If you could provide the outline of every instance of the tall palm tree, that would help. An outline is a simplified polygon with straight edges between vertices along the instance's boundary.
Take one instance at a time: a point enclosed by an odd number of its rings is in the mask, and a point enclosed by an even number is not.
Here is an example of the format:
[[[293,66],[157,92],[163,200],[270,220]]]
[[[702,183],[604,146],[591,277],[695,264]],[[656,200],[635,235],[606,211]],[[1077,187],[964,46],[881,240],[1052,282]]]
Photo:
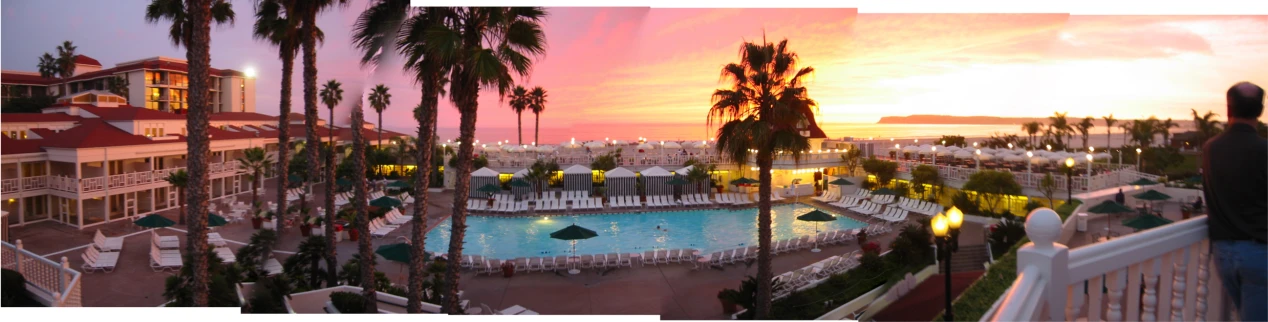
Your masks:
[[[1219,115],[1208,110],[1204,115],[1199,115],[1196,109],[1191,109],[1193,120],[1198,133],[1199,142],[1197,150],[1198,156],[1198,164],[1201,164],[1202,148],[1206,141],[1217,135],[1221,132],[1221,122],[1215,118]]]
[[[814,72],[812,67],[798,67],[799,56],[795,53],[788,51],[786,38],[777,44],[766,42],[764,38],[762,43],[746,42],[740,46],[740,62],[727,64],[722,70],[722,77],[728,87],[714,91],[708,119],[710,126],[715,122],[723,123],[717,130],[717,151],[736,165],[746,164],[750,156],[755,156],[760,180],[759,194],[758,233],[759,245],[757,278],[759,282],[756,299],[755,319],[769,319],[772,297],[770,281],[772,277],[771,258],[771,169],[775,152],[787,153],[795,160],[799,160],[801,152],[809,149],[808,139],[800,135],[797,125],[806,120],[806,114],[818,104],[809,97],[801,78]]]
[[[39,57],[39,61],[37,65],[38,71],[42,78],[50,79],[57,77],[60,72],[59,66],[56,58],[49,53],[45,52],[42,56]]]
[[[1094,126],[1094,122],[1095,118],[1089,116],[1084,118],[1078,123],[1074,125],[1074,126],[1082,137],[1083,148],[1087,148],[1089,143],[1088,142],[1090,131]]]
[[[295,2],[294,11],[301,22],[298,35],[303,61],[303,83],[304,121],[306,132],[307,154],[307,170],[309,174],[305,190],[311,193],[312,185],[320,172],[319,155],[321,143],[318,132],[317,87],[316,48],[319,42],[324,42],[324,34],[316,24],[316,18],[318,14],[337,5],[347,5],[347,0],[305,0]],[[307,198],[300,198],[301,209],[306,209]]]
[[[500,97],[504,97],[513,85],[512,73],[525,77],[530,73],[534,58],[545,53],[545,35],[540,24],[546,13],[541,7],[453,7],[442,22],[425,31],[425,36],[430,48],[437,48],[434,54],[450,67],[450,98],[461,114],[459,146],[456,162],[456,184],[452,219],[450,248],[448,253],[451,258],[461,258],[467,210],[464,202],[468,198],[478,100],[481,89],[496,89]],[[442,307],[442,312],[453,313],[458,311],[459,269],[458,265],[448,265],[445,277],[448,288]]]
[[[1054,112],[1054,115],[1049,117],[1050,122],[1049,126],[1052,130],[1054,134],[1054,138],[1059,146],[1063,149],[1067,148],[1068,140],[1063,140],[1061,136],[1065,136],[1068,138],[1072,137],[1073,128],[1069,123],[1067,117],[1068,112]]]
[[[252,194],[252,205],[254,212],[259,210],[254,207],[258,207],[259,201],[258,187],[261,183],[263,172],[272,166],[272,162],[263,148],[257,147],[243,149],[243,157],[236,159],[239,163],[239,172],[246,174],[251,182]]]
[[[389,92],[389,88],[382,84],[377,84],[371,91],[368,99],[371,106],[376,112],[378,115],[378,130],[377,145],[381,147],[382,145],[382,112],[391,105],[391,95]]]
[[[353,148],[352,156],[354,195],[353,205],[356,213],[355,226],[363,237],[358,239],[358,246],[360,258],[375,258],[375,254],[371,248],[371,241],[369,229],[369,217],[367,201],[368,192],[365,182],[366,163],[365,156],[367,142],[359,129],[363,127],[363,117],[362,108],[359,102],[352,109],[352,121],[351,128],[358,129],[352,132]],[[375,272],[374,261],[370,260],[359,261],[360,266],[361,280],[369,286],[362,288],[362,294],[365,299],[365,312],[377,312],[377,300],[376,291],[372,281],[375,281]]]
[[[1127,145],[1128,140],[1131,136],[1130,133],[1134,126],[1135,121],[1130,120],[1126,120],[1118,126],[1124,131],[1123,140],[1123,146]]]
[[[43,78],[52,78],[56,77],[60,80],[58,96],[64,96],[68,94],[69,88],[67,80],[74,75],[76,67],[75,61],[78,56],[76,52],[77,47],[69,40],[65,40],[63,44],[56,47],[56,57],[46,52],[40,58],[38,68],[40,73]]]
[[[518,144],[523,146],[522,139],[522,118],[521,114],[527,109],[531,102],[531,99],[528,93],[528,90],[523,87],[517,85],[512,91],[510,98],[509,105],[516,114],[517,116],[517,128]]]
[[[337,142],[334,138],[334,108],[343,100],[343,89],[341,89],[341,83],[336,80],[332,79],[325,84],[320,92],[321,100],[327,107],[329,111],[329,134],[329,144],[331,148],[326,155],[325,166],[325,187],[324,222],[326,245],[324,257],[328,268],[332,272],[326,276],[328,285],[335,285],[337,278],[335,272],[337,265],[337,258],[335,252],[335,236],[334,225],[330,224],[334,222],[335,216],[334,191],[336,165],[335,160],[335,147]]]
[[[1179,127],[1178,123],[1174,122],[1172,118],[1168,118],[1156,124],[1158,133],[1162,135],[1163,139],[1163,145],[1167,146],[1171,145],[1170,140],[1171,135],[1170,130],[1172,128]]]
[[[531,101],[529,106],[535,117],[534,132],[534,142],[542,142],[538,139],[540,114],[543,113],[546,108],[547,98],[547,93],[542,87],[538,86],[533,88],[530,93]]]
[[[207,306],[210,280],[208,267],[207,220],[206,212],[210,198],[209,187],[210,137],[208,133],[210,110],[208,105],[210,92],[210,26],[213,21],[218,24],[233,23],[235,17],[231,4],[223,0],[190,0],[186,3],[178,0],[153,0],[146,8],[145,18],[148,23],[157,23],[162,20],[170,20],[169,37],[174,45],[186,47],[186,59],[188,63],[189,93],[189,102],[187,122],[187,154],[190,192],[186,197],[194,210],[186,214],[189,218],[187,245],[190,249],[191,270],[193,278],[191,290],[194,295],[193,306]]]
[[[1114,118],[1112,112],[1110,115],[1102,117],[1105,122],[1107,130],[1107,143],[1106,147],[1108,150],[1111,146],[1112,129],[1118,120]]]
[[[1028,122],[1021,125],[1022,130],[1026,132],[1029,138],[1028,142],[1029,146],[1035,146],[1034,139],[1035,135],[1041,131],[1042,126],[1041,122],[1033,121],[1032,122]]]
[[[413,75],[421,88],[422,100],[414,110],[414,116],[418,123],[416,147],[414,182],[415,199],[413,223],[410,235],[412,256],[409,264],[410,270],[407,288],[407,313],[422,313],[421,301],[424,297],[425,263],[425,234],[427,230],[427,189],[430,183],[436,139],[436,124],[439,96],[445,94],[447,66],[428,44],[426,31],[442,28],[445,17],[452,13],[452,9],[440,7],[411,7],[408,0],[375,0],[359,17],[354,25],[353,42],[363,52],[362,65],[377,65],[385,48],[393,48],[405,57],[405,66]]]
[[[1154,136],[1159,133],[1160,121],[1155,117],[1152,116],[1145,120],[1139,120],[1131,122],[1132,126],[1130,131],[1131,135],[1131,140],[1138,143],[1140,147],[1148,147],[1152,146]]]
[[[185,190],[188,185],[189,175],[184,168],[175,172],[170,172],[163,180],[177,189],[179,210],[178,220],[180,225],[184,225],[187,216],[185,216]]]
[[[253,37],[259,40],[263,40],[276,47],[282,63],[278,125],[278,146],[276,166],[277,180],[276,197],[278,201],[275,210],[277,214],[286,214],[286,192],[290,186],[288,172],[291,157],[290,136],[290,123],[292,88],[292,78],[295,58],[300,47],[300,39],[299,28],[301,21],[296,10],[297,0],[263,0],[256,3],[256,20],[253,27]]]

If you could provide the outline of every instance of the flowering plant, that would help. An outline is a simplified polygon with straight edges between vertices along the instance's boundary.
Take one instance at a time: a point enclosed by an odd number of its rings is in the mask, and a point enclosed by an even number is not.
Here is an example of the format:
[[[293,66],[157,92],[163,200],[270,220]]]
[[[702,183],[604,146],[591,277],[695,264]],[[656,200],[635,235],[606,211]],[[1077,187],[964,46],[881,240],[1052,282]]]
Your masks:
[[[334,230],[337,232],[342,232],[344,229],[343,225],[339,225],[337,224],[334,226]]]
[[[869,242],[863,246],[862,249],[864,253],[879,253],[880,251],[880,246],[874,242]]]

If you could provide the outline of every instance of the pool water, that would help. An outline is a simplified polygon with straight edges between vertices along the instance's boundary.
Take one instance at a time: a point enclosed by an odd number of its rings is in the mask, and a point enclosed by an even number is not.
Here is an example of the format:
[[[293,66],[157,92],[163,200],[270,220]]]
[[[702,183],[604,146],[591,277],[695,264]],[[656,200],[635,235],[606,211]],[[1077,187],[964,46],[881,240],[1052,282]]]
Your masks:
[[[570,254],[571,242],[549,238],[549,234],[573,224],[598,232],[598,237],[577,241],[576,248],[577,254],[622,253],[644,252],[648,250],[689,248],[698,249],[705,253],[757,244],[757,208],[690,210],[659,212],[553,216],[519,217],[468,216],[463,255],[481,255],[491,258],[507,259],[521,257],[556,256]],[[816,222],[797,221],[796,217],[816,209],[803,203],[772,206],[773,241],[816,234]],[[426,235],[426,250],[447,253],[451,234],[450,221],[445,221]],[[837,216],[835,221],[818,223],[818,231],[861,228],[867,224],[825,209],[819,209]]]

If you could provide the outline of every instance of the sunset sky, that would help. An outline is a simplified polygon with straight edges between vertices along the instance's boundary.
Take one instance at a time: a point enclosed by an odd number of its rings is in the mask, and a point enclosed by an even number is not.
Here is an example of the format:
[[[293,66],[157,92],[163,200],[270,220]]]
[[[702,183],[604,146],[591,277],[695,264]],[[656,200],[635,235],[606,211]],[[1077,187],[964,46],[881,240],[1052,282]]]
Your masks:
[[[1114,114],[1120,118],[1156,116],[1189,120],[1189,108],[1224,114],[1224,91],[1233,83],[1245,80],[1268,86],[1268,16],[1075,16],[1058,14],[860,14],[854,9],[671,9],[636,7],[632,8],[549,8],[545,28],[549,52],[539,59],[525,86],[542,86],[550,92],[547,110],[542,116],[543,135],[558,139],[562,132],[595,133],[610,131],[614,137],[651,136],[624,130],[653,128],[702,136],[711,92],[718,88],[720,67],[737,59],[738,46],[744,41],[789,39],[791,49],[817,71],[809,83],[810,95],[821,104],[820,123],[871,123],[886,115],[931,114],[1009,116],[1047,116],[1056,111],[1069,111],[1071,116]],[[107,68],[124,61],[155,56],[185,57],[166,38],[167,23],[146,24],[142,16],[147,0],[115,1],[6,1],[3,10],[3,69],[34,71],[38,56],[65,40],[73,40],[81,53],[100,60]],[[350,26],[367,2],[355,1],[346,8],[326,13],[318,19],[328,38],[319,52],[319,84],[335,77],[351,90],[382,83],[392,88],[393,103],[384,117],[388,129],[407,130],[415,126],[409,112],[419,101],[418,91],[396,62],[382,66],[373,74],[357,65],[358,54],[350,45]],[[280,67],[275,49],[250,37],[253,10],[249,1],[234,1],[239,20],[232,26],[212,27],[212,65],[217,68],[258,69],[257,111],[275,115]],[[515,128],[515,115],[491,92],[480,99],[479,129],[493,131]],[[442,97],[441,128],[456,128],[459,113]],[[300,73],[296,68],[294,109],[302,109]],[[524,115],[526,137],[532,137],[532,114]]]

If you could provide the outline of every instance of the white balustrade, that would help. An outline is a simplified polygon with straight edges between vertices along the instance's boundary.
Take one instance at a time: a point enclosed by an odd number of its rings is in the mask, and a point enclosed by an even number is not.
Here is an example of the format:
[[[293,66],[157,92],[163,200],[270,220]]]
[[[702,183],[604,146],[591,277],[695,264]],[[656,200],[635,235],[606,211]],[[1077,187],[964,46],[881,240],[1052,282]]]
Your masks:
[[[60,263],[52,261],[23,249],[22,243],[19,239],[15,245],[5,242],[0,242],[0,251],[4,268],[14,270],[23,275],[28,285],[27,290],[37,290],[41,292],[33,292],[37,299],[47,305],[57,307],[81,307],[80,272],[71,269],[68,261],[64,256],[60,258]]]
[[[1056,242],[1062,225],[1058,215],[1050,209],[1040,208],[1030,213],[1026,223],[1027,235],[1033,242],[1018,249],[1018,276],[1014,283],[983,317],[981,321],[1064,320],[1085,319],[1091,321],[1223,320],[1227,320],[1227,312],[1208,310],[1212,307],[1220,308],[1223,293],[1218,282],[1213,280],[1205,215],[1071,250]]]
[[[19,179],[15,178],[11,179],[6,179],[0,180],[0,193],[13,193],[17,192],[21,190]]]

